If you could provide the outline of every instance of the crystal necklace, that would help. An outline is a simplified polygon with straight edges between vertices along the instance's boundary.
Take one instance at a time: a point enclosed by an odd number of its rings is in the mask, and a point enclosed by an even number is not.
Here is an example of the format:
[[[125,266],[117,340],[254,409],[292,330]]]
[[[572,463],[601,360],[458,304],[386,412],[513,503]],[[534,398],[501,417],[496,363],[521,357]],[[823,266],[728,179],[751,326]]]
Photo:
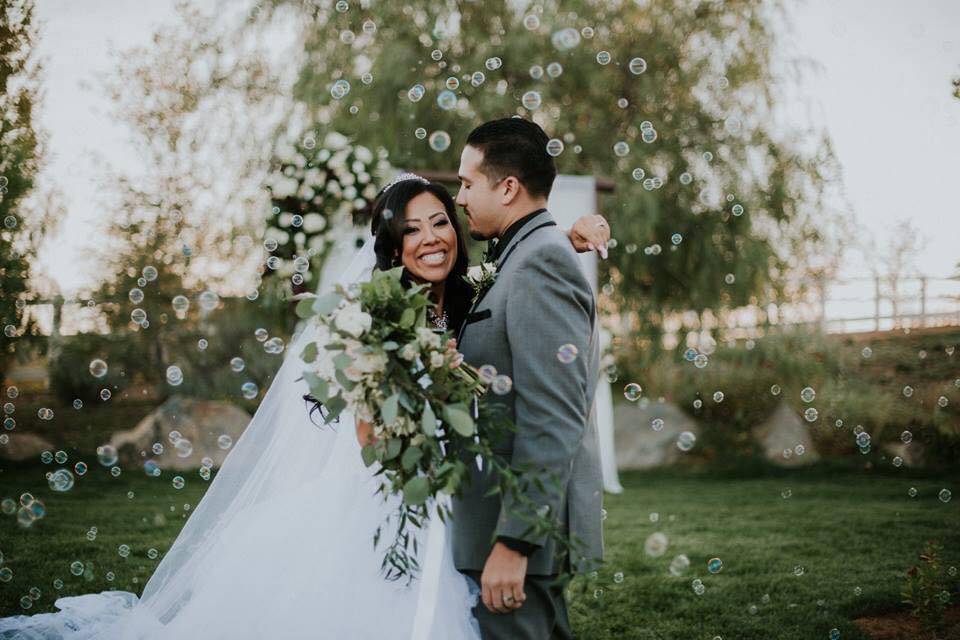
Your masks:
[[[445,331],[448,327],[448,316],[445,309],[438,317],[431,307],[427,307],[427,318],[435,328]]]

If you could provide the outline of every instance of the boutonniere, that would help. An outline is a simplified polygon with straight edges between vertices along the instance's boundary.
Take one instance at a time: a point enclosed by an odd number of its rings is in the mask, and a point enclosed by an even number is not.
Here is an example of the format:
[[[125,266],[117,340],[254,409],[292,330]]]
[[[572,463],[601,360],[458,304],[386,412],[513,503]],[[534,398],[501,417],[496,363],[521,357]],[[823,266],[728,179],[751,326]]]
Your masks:
[[[494,262],[484,262],[480,264],[482,265],[470,267],[467,274],[463,279],[474,289],[474,294],[472,300],[472,304],[476,304],[483,294],[493,286],[497,274],[496,270],[497,266]]]

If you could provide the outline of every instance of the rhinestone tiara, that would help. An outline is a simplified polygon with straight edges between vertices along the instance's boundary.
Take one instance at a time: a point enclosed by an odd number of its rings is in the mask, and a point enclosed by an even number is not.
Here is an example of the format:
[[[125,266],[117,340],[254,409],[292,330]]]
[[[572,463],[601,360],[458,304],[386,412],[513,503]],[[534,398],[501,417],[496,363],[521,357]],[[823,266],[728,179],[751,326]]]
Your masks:
[[[404,172],[399,174],[390,182],[384,187],[383,192],[385,192],[398,183],[403,181],[412,180],[417,180],[425,184],[429,184],[429,181],[423,177],[413,173],[408,172]]]

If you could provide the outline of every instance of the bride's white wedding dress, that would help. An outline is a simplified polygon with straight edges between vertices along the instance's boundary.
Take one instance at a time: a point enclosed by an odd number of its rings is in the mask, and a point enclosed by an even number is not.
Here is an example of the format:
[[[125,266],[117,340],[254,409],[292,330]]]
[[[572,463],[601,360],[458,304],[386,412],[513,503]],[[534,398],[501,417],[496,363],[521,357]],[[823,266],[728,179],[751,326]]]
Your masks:
[[[169,551],[147,583],[141,598],[120,590],[58,598],[58,612],[0,619],[0,638],[98,640],[289,638],[479,640],[480,635],[471,611],[478,598],[465,577],[454,568],[447,529],[435,515],[425,531],[414,530],[419,539],[421,569],[413,583],[385,581],[380,571],[384,545],[391,541],[393,532],[384,527],[380,548],[373,549],[372,534],[395,509],[399,498],[374,495],[380,482],[362,462],[352,417],[344,413],[339,423],[319,428],[310,421],[301,396],[308,391],[300,377],[304,367],[298,356],[310,334],[292,340],[285,361],[258,410]],[[372,265],[372,242],[368,242],[339,281],[346,284],[362,279]]]

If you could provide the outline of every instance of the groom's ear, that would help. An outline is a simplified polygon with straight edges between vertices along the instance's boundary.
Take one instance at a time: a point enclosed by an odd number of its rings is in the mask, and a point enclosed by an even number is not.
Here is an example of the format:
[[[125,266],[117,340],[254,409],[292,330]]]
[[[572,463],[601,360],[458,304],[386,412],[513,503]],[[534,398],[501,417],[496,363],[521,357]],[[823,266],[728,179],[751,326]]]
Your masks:
[[[516,199],[519,196],[522,185],[516,177],[512,176],[508,176],[502,180],[498,186],[501,198],[501,205],[506,207],[511,205]]]

